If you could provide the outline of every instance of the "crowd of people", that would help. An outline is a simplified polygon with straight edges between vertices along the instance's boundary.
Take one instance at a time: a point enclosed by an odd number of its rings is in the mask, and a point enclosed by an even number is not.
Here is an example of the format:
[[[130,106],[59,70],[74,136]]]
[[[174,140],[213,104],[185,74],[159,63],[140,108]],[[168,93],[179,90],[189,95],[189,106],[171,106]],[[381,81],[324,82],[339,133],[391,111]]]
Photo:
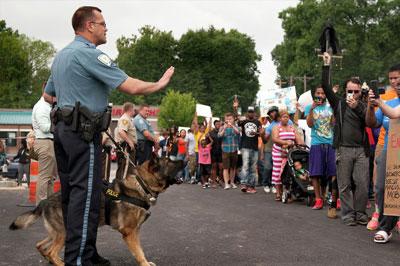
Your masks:
[[[160,143],[160,156],[173,156],[186,161],[186,167],[179,177],[181,181],[194,184],[199,183],[204,189],[221,187],[226,190],[239,187],[242,192],[252,194],[257,193],[256,186],[262,186],[265,193],[275,193],[275,201],[283,201],[283,195],[288,188],[281,182],[291,173],[285,170],[288,165],[288,152],[305,144],[304,132],[298,125],[298,119],[305,119],[311,131],[311,143],[307,160],[299,160],[292,162],[294,178],[302,182],[309,182],[308,190],[312,190],[314,195],[313,210],[321,210],[328,204],[328,218],[337,218],[337,210],[340,210],[343,223],[349,226],[364,225],[370,230],[378,230],[373,239],[378,243],[385,243],[391,238],[391,231],[396,227],[400,229],[398,218],[384,215],[384,196],[388,134],[389,130],[389,117],[396,118],[400,116],[400,109],[391,109],[400,105],[398,98],[400,93],[400,65],[392,66],[388,72],[390,84],[381,96],[364,86],[358,78],[350,78],[344,82],[343,98],[340,93],[330,82],[330,56],[325,53],[321,84],[312,89],[313,102],[304,109],[298,106],[295,114],[290,114],[285,110],[280,110],[275,106],[270,107],[266,116],[257,116],[253,106],[248,107],[245,117],[237,115],[238,100],[233,101],[233,112],[225,113],[223,121],[215,120],[199,122],[196,113],[189,131],[173,128],[163,131]],[[372,217],[368,217],[366,208],[374,208]],[[289,202],[295,198],[300,195],[290,195]],[[376,204],[370,206],[374,199]]]

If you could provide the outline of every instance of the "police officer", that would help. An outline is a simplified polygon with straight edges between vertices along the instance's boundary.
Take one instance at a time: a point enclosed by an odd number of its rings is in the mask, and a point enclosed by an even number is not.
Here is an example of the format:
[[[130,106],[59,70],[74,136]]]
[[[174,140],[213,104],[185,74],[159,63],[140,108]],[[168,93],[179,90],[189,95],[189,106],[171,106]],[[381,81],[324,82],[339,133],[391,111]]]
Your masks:
[[[124,152],[118,151],[117,154],[118,166],[116,174],[116,178],[121,179],[125,178],[129,174],[133,173],[133,165],[129,163],[129,158],[133,162],[135,162],[135,146],[137,142],[136,137],[136,130],[133,124],[132,119],[135,113],[134,106],[131,102],[126,102],[123,106],[123,114],[118,121],[118,124],[115,137],[117,142],[119,143]],[[129,155],[130,158],[126,157],[125,154]]]
[[[145,104],[142,104],[139,109],[139,113],[135,117],[133,121],[136,128],[138,144],[137,145],[137,152],[136,156],[137,164],[141,164],[147,160],[149,160],[154,146],[155,150],[158,150],[159,146],[158,140],[155,138],[154,131],[150,123],[147,119],[149,115],[149,106]]]
[[[57,54],[53,62],[49,79],[44,92],[50,96],[56,96],[58,101],[57,112],[53,112],[55,118],[54,139],[55,151],[61,183],[62,207],[66,231],[64,265],[109,265],[108,261],[98,255],[96,249],[97,228],[99,220],[100,200],[102,188],[101,171],[101,135],[98,129],[107,129],[108,125],[99,126],[99,121],[103,116],[108,103],[108,97],[111,91],[116,88],[128,94],[148,94],[164,88],[168,83],[174,72],[174,67],[169,68],[158,82],[153,83],[131,78],[118,68],[114,62],[105,54],[95,47],[106,42],[107,26],[100,9],[96,7],[85,6],[77,9],[72,18],[72,25],[76,36],[74,40]]]

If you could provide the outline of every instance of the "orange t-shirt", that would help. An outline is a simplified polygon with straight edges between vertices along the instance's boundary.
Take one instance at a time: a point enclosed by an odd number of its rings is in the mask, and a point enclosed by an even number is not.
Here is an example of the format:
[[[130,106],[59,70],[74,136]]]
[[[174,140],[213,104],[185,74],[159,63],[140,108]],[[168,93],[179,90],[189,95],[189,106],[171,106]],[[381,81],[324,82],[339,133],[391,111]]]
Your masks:
[[[178,154],[186,154],[186,146],[187,142],[184,139],[180,138],[178,140]]]
[[[396,91],[394,88],[390,87],[390,88],[386,90],[385,94],[381,95],[380,98],[384,101],[388,101],[393,99],[398,98],[398,96]],[[377,146],[378,145],[384,146],[385,132],[386,134],[384,127],[382,126],[380,130]]]

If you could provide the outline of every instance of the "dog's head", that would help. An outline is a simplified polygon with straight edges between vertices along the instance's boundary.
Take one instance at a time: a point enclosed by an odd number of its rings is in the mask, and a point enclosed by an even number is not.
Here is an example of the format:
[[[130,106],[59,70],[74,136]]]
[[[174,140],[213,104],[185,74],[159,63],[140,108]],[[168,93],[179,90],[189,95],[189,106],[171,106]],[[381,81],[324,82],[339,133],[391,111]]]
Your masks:
[[[153,191],[162,192],[171,185],[178,183],[177,177],[176,177],[179,171],[183,170],[184,164],[182,160],[174,160],[174,158],[161,158],[157,157],[157,155],[153,153],[151,159],[147,161],[138,167],[139,172],[141,176],[152,189]]]

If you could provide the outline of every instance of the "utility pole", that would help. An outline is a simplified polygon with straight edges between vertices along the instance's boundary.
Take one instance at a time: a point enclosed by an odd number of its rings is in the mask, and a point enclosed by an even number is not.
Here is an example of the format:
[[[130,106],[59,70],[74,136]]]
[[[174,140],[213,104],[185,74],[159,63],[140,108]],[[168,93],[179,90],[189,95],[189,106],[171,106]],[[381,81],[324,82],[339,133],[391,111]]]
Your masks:
[[[305,75],[301,77],[296,77],[290,76],[289,78],[291,87],[292,85],[293,87],[293,80],[302,80],[303,82],[303,88],[305,93],[307,90],[307,81],[314,79],[314,77],[309,77],[306,75]]]
[[[281,79],[277,80],[279,79],[275,80],[275,84],[276,84],[280,87],[278,88],[282,88],[282,85],[287,83],[287,82]]]

